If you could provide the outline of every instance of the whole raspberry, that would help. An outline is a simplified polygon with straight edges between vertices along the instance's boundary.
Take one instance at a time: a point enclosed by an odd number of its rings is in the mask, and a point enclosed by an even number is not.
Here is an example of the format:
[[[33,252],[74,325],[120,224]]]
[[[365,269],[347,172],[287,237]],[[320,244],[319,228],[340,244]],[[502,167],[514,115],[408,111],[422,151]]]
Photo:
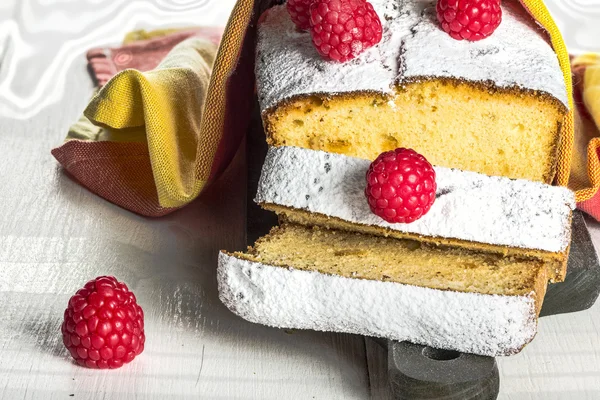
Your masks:
[[[64,314],[64,321],[61,327],[64,344],[78,364],[92,368],[104,369],[109,368],[114,369],[130,362],[143,351],[145,342],[143,310],[137,303],[135,296],[124,283],[118,281],[114,277],[102,276],[90,281],[70,299]]]
[[[457,40],[462,40],[477,41],[485,38],[491,35],[501,23],[502,17],[502,10],[500,6],[500,0],[438,0],[437,5],[437,17],[444,31],[450,34],[451,37]]]
[[[310,7],[310,30],[313,43],[320,55],[326,59],[342,62],[355,58],[364,51],[380,42],[382,38],[382,27],[380,19],[370,3],[364,0],[316,0]]]
[[[310,17],[310,6],[315,0],[288,0],[286,6],[292,20],[295,24],[300,30],[308,30],[310,27],[309,19]]]
[[[392,151],[384,152],[371,164],[366,176],[367,182],[365,193],[372,212],[391,223],[411,223],[419,219],[429,211],[436,198],[436,174],[430,163],[421,155],[411,149],[399,148]]]

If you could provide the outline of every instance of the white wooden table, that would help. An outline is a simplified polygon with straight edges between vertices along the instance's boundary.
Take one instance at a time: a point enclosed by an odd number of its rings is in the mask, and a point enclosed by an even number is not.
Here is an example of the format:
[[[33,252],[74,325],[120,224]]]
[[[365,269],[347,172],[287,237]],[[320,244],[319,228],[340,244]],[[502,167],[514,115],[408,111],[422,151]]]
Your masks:
[[[133,215],[91,194],[60,171],[49,150],[61,142],[69,126],[81,112],[94,89],[86,69],[85,50],[95,46],[119,42],[127,31],[141,27],[223,25],[234,0],[0,0],[0,399],[192,399],[388,399],[385,354],[375,343],[358,336],[297,331],[291,333],[251,324],[229,313],[217,298],[215,268],[217,250],[243,248],[244,188],[239,160],[210,192],[188,207],[162,219],[152,220]],[[587,312],[542,319],[537,339],[518,356],[500,359],[501,399],[600,399],[600,303]],[[96,371],[74,366],[63,347],[58,327],[70,295],[88,280],[102,274],[113,274],[130,285],[146,312],[147,345],[144,353],[130,365],[116,371]],[[590,0],[571,0],[572,6],[554,4],[552,8],[563,17],[571,44],[581,36],[569,23],[580,5],[591,5]],[[600,13],[598,5],[585,21],[593,28],[599,27]],[[600,245],[600,224],[592,225],[595,242]],[[577,44],[581,50],[590,45],[585,40]]]

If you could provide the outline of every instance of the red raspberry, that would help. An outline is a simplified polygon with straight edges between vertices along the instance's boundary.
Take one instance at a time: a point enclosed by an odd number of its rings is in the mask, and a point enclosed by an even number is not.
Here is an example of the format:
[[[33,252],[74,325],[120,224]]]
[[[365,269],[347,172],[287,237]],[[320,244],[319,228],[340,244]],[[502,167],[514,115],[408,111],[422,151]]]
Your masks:
[[[502,17],[502,10],[500,6],[500,0],[438,0],[437,5],[437,17],[444,31],[450,34],[451,37],[457,40],[462,40],[477,41],[485,38],[491,35],[501,23]]]
[[[287,0],[287,9],[290,16],[292,20],[295,24],[300,30],[309,30],[310,26],[309,20],[310,16],[310,5],[316,0]]]
[[[90,281],[70,299],[64,314],[64,321],[61,327],[64,344],[78,364],[89,368],[110,369],[118,368],[125,364],[130,362],[143,351],[145,342],[143,310],[137,303],[135,296],[124,283],[117,281],[114,277],[102,276]]]
[[[392,151],[384,152],[371,164],[366,176],[367,182],[365,193],[372,212],[391,223],[411,223],[419,219],[429,211],[436,198],[436,174],[430,163],[421,155],[411,149],[399,148]]]
[[[322,57],[339,62],[344,62],[355,58],[361,53],[380,42],[382,38],[382,27],[380,19],[370,3],[364,0],[316,0],[310,7],[310,30],[313,43]]]

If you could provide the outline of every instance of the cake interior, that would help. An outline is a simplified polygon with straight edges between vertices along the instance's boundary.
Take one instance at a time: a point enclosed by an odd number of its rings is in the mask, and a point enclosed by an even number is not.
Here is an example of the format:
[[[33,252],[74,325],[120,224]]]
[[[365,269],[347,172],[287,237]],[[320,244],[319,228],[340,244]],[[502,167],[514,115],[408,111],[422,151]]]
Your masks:
[[[411,148],[424,155],[432,164],[493,175],[551,183],[554,177],[560,127],[565,111],[564,106],[547,94],[517,89],[501,90],[483,83],[476,84],[454,79],[425,79],[397,86],[395,95],[390,97],[372,93],[303,96],[289,101],[263,114],[269,143],[276,146],[295,146],[344,154],[370,160],[375,159],[381,152],[401,147]]]
[[[294,224],[308,226],[318,226],[326,228],[394,238],[415,240],[440,249],[449,247],[465,249],[470,251],[491,253],[507,257],[518,257],[522,259],[538,260],[544,263],[547,270],[549,281],[553,283],[564,281],[566,275],[568,255],[568,250],[564,253],[560,253],[488,244],[456,239],[419,235],[377,226],[356,224],[326,215],[269,203],[262,203],[261,206],[266,209],[277,213],[281,220]]]
[[[546,270],[541,262],[457,249],[442,249],[411,240],[403,240],[318,228],[310,228],[288,223],[275,228],[267,235],[258,240],[246,253],[234,253],[236,257],[263,264],[341,276],[349,278],[388,281],[436,289],[499,295],[528,295],[535,291],[538,309],[545,292],[547,279]]]

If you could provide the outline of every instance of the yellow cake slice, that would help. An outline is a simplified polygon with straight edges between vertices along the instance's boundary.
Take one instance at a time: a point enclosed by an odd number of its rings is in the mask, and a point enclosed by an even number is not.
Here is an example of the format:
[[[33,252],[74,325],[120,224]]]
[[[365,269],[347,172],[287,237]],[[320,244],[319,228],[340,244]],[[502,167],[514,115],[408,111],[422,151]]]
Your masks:
[[[256,57],[257,92],[268,142],[270,146],[255,201],[280,215],[282,223],[245,252],[220,252],[218,270],[219,298],[232,312],[250,321],[275,327],[344,332],[412,342],[445,349],[490,356],[516,354],[534,338],[547,283],[564,279],[570,241],[571,214],[575,204],[572,191],[548,185],[554,179],[561,124],[568,109],[567,91],[556,55],[536,24],[531,21],[516,0],[503,0],[503,22],[491,37],[479,42],[455,41],[436,25],[434,0],[370,0],[383,23],[383,41],[348,63],[324,61],[313,47],[309,33],[297,31],[284,5],[272,7],[259,24]],[[413,224],[389,224],[370,212],[364,193],[366,169],[380,153],[400,147],[413,148],[436,166],[437,198],[429,213]]]
[[[383,24],[383,41],[356,60],[341,64],[323,60],[312,46],[309,34],[297,31],[283,5],[272,8],[259,28],[256,69],[258,95],[269,144],[276,146],[296,146],[339,153],[374,160],[381,152],[401,147],[411,148],[424,155],[432,164],[493,175],[551,183],[555,174],[560,127],[568,108],[566,88],[556,55],[539,28],[516,1],[503,1],[503,21],[493,35],[479,42],[456,41],[438,27],[435,17],[435,2],[412,0],[372,0],[373,5]]]
[[[516,354],[534,337],[547,282],[546,269],[541,262],[497,255],[477,253],[459,249],[441,249],[410,240],[400,240],[340,231],[283,224],[261,239],[246,253],[220,253],[218,275],[220,299],[233,312],[250,321],[276,327],[345,332],[423,344],[438,348],[492,356]]]
[[[550,280],[554,282],[563,281],[566,274],[571,235],[571,219],[575,204],[574,194],[569,189],[525,180],[515,180],[504,177],[492,177],[477,173],[435,166],[437,188],[436,199],[430,211],[420,219],[410,224],[389,223],[371,212],[364,194],[366,183],[365,176],[370,164],[368,160],[332,153],[288,146],[269,148],[258,185],[255,201],[264,208],[274,211],[287,220],[297,224],[312,225],[404,239],[411,239],[443,247],[457,247],[479,251],[541,260],[547,268]]]

